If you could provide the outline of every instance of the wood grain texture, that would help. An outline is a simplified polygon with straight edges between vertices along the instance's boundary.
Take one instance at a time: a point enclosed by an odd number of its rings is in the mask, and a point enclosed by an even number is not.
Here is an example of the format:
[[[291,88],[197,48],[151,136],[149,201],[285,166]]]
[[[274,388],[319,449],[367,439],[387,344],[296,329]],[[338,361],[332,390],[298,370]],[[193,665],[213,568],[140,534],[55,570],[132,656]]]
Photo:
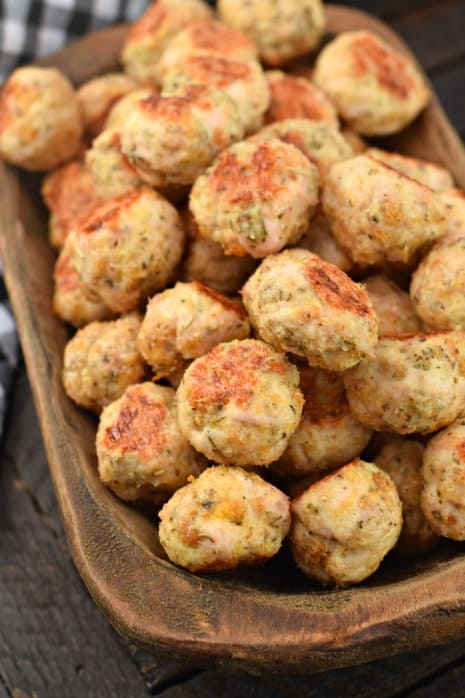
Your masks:
[[[292,569],[285,554],[263,570],[201,578],[177,569],[166,561],[155,534],[156,511],[148,518],[118,500],[102,487],[96,475],[94,446],[95,420],[75,407],[65,396],[61,387],[61,354],[69,332],[51,312],[53,254],[46,240],[44,211],[37,204],[37,179],[22,176],[19,187],[15,173],[4,170],[0,190],[0,209],[3,257],[10,296],[14,306],[61,511],[75,563],[99,606],[119,630],[143,647],[205,665],[229,666],[264,671],[297,670],[306,672],[350,665],[459,637],[465,624],[465,557],[463,545],[444,545],[435,553],[405,567],[387,563],[379,573],[357,588],[341,591],[323,591]],[[436,99],[426,113],[394,143],[400,150],[447,164],[460,184],[465,187],[465,153],[458,137],[451,129]],[[83,62],[84,77],[80,79],[79,44],[65,50],[49,62],[57,64],[77,81],[114,66],[122,34],[113,34],[109,42],[106,33],[86,40],[85,53],[93,53],[92,41],[99,47],[99,60]],[[362,27],[374,28],[402,50],[406,49],[385,25],[349,9],[328,6],[330,29],[335,32]],[[19,210],[21,223],[15,219]]]
[[[139,672],[125,650],[124,646],[103,617],[98,617],[91,599],[83,593],[82,584],[76,573],[65,544],[57,545],[57,537],[53,530],[43,525],[42,514],[38,511],[29,495],[28,486],[5,455],[0,462],[0,550],[2,563],[0,567],[0,697],[2,682],[7,696],[35,696],[42,698],[64,698],[68,696],[121,697],[146,695],[146,688]],[[43,643],[43,627],[49,628],[46,649]]]

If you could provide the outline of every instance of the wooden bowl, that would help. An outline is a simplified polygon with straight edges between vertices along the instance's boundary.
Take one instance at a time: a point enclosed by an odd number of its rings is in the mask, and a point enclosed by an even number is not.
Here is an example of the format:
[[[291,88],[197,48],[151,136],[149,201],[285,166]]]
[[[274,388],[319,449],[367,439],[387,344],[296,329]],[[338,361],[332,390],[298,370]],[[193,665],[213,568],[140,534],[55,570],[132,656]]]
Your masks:
[[[444,541],[431,555],[398,563],[392,557],[384,562],[380,570],[363,584],[346,590],[324,590],[297,572],[285,551],[261,569],[199,577],[177,568],[167,561],[156,536],[156,511],[146,514],[120,501],[102,486],[97,476],[94,444],[96,419],[75,406],[65,395],[61,385],[62,353],[70,332],[53,313],[51,304],[54,255],[47,242],[46,214],[38,195],[39,178],[2,168],[0,186],[1,240],[5,275],[17,321],[61,512],[75,564],[94,599],[114,626],[136,643],[157,653],[190,660],[200,665],[220,665],[255,671],[284,670],[307,672],[345,666],[458,638],[465,628],[465,547]],[[400,151],[442,163],[451,169],[459,185],[465,188],[465,151],[435,97],[425,113],[391,143]],[[117,27],[84,38],[40,63],[57,66],[78,83],[115,67],[125,28]],[[328,5],[329,32],[366,28],[376,31],[402,51],[409,52],[394,33],[382,23],[359,11]]]

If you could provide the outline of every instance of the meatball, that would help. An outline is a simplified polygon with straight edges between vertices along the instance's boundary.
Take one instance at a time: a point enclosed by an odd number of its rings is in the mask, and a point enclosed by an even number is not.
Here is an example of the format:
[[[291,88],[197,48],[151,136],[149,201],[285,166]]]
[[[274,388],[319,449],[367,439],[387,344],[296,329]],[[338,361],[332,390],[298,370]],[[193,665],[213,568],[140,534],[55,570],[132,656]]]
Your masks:
[[[42,197],[50,213],[49,222],[49,241],[54,248],[61,248],[73,227],[79,224],[79,221],[102,201],[98,194],[91,174],[81,161],[74,160],[59,167],[44,178],[41,190]]]
[[[184,485],[190,476],[197,476],[206,466],[206,460],[193,449],[181,433],[178,425],[175,392],[172,388],[155,385],[149,381],[127,387],[121,397],[104,408],[101,415],[96,440],[99,476],[103,483],[122,499],[129,501],[147,499],[159,503],[168,499],[173,492]]]
[[[246,466],[267,465],[281,456],[287,446],[290,437],[297,427],[301,416],[303,400],[299,387],[299,375],[297,369],[285,357],[261,341],[246,339],[221,344],[202,357],[197,359],[187,368],[177,392],[180,426],[182,431],[196,449],[215,462]]]
[[[251,257],[246,255],[241,257],[227,256],[220,245],[212,240],[200,236],[198,227],[192,214],[186,205],[180,211],[187,235],[186,251],[180,271],[180,279],[187,282],[198,281],[221,293],[228,294],[236,294],[256,267],[256,261]]]
[[[170,73],[188,65],[193,58],[220,57],[234,61],[258,61],[258,51],[256,45],[244,33],[212,19],[192,24],[181,31],[172,39],[161,57],[159,68],[162,80]]]
[[[413,274],[410,289],[411,298],[416,311],[428,328],[436,330],[445,330],[452,329],[465,330],[465,236],[463,237],[441,240],[424,258]]]
[[[148,82],[159,83],[161,76],[159,66],[161,55],[175,35],[190,24],[212,18],[214,12],[201,0],[158,0],[151,3],[139,19],[131,25],[123,45],[120,58],[126,72],[140,82]]]
[[[170,190],[191,185],[195,179],[214,159],[221,150],[242,138],[244,134],[244,127],[235,103],[223,90],[205,85],[187,84],[182,94],[164,97],[152,97],[142,100],[136,104],[121,127],[122,150],[143,180],[154,187]]]
[[[406,264],[414,261],[420,250],[444,234],[446,225],[445,210],[439,195],[427,187],[369,156],[360,155],[334,164],[326,178],[322,198],[322,206],[334,235],[341,246],[355,262],[363,266],[388,262]]]
[[[220,245],[212,240],[200,237],[188,239],[186,254],[183,261],[180,275],[182,280],[188,282],[196,280],[224,294],[234,294],[240,289],[255,267],[254,260],[248,256],[238,257],[226,255]]]
[[[446,225],[446,233],[448,237],[465,237],[465,192],[458,189],[449,189],[441,192],[441,199],[445,205]]]
[[[265,115],[265,122],[269,123],[296,118],[310,119],[314,121],[325,121],[335,128],[339,128],[339,121],[336,109],[323,92],[307,79],[277,70],[265,72],[269,85],[271,98],[269,107]]]
[[[75,91],[67,78],[57,70],[29,66],[16,69],[11,75],[3,87],[0,96],[0,157],[12,164],[33,171],[45,171],[50,170],[72,158],[78,151],[83,130],[82,120]]]
[[[338,267],[347,274],[352,270],[353,266],[352,261],[344,251],[334,237],[330,228],[326,217],[319,207],[316,214],[312,217],[309,227],[307,231],[297,244],[301,248],[308,250],[316,254],[324,260]]]
[[[95,188],[102,200],[107,200],[142,186],[142,182],[137,173],[121,150],[121,141],[118,129],[105,129],[93,142],[91,147],[86,154],[86,165],[93,179]]]
[[[229,569],[242,564],[253,564],[262,563],[277,553],[290,527],[289,499],[285,494],[256,474],[245,471],[241,468],[218,465],[207,469],[199,477],[176,492],[160,511],[159,539],[170,560],[178,565],[199,573]]]
[[[453,186],[453,178],[449,171],[437,164],[423,160],[375,148],[370,148],[365,151],[365,155],[373,157],[387,165],[412,178],[424,184],[435,191],[442,191]]]
[[[93,321],[112,319],[113,313],[97,296],[93,297],[82,283],[77,273],[71,265],[65,248],[63,249],[57,260],[54,271],[54,284],[53,307],[54,311],[61,319],[77,328],[81,327]]]
[[[368,297],[363,288],[352,280],[338,268],[306,250],[294,249],[271,256],[264,260],[243,287],[242,296],[252,324],[262,339],[280,351],[288,351],[298,356],[304,356],[311,365],[331,370],[344,370],[357,363],[364,357],[373,355],[377,337],[377,320]]]
[[[104,407],[120,397],[128,386],[142,381],[146,373],[146,366],[137,346],[137,335],[140,329],[141,319],[138,314],[134,313],[118,319],[101,322],[92,322],[78,331],[65,347],[63,371],[63,382],[66,394],[78,404],[98,414]]]
[[[325,28],[325,17],[322,2],[318,0],[275,0],[271,3],[260,0],[218,0],[218,10],[220,18],[224,23],[244,32],[257,44],[262,61],[271,66],[280,66],[314,49],[319,43]]]
[[[402,524],[402,507],[397,490],[391,478],[374,464],[356,459],[312,485],[291,502],[292,525],[289,538],[294,559],[299,568],[308,576],[320,580],[324,585],[343,586],[361,582],[376,571],[384,557],[394,546],[398,540]]]
[[[137,88],[137,84],[133,79],[126,75],[121,73],[109,73],[90,80],[81,85],[77,91],[77,97],[83,118],[84,128],[84,133],[88,140],[92,140],[103,130],[107,117],[113,106],[117,103],[119,99]]]
[[[204,355],[219,343],[249,337],[250,327],[244,308],[241,303],[220,294],[198,282],[189,283],[177,283],[175,287],[156,295],[149,301],[138,338],[139,349],[147,362],[152,368],[157,379],[168,376],[183,366],[186,360],[197,358]]]
[[[426,434],[441,428],[455,420],[465,407],[465,378],[464,365],[465,333],[455,331],[381,338],[375,349],[375,357],[366,359],[343,375],[351,412],[359,421],[376,430],[395,432],[401,434],[419,433]]]
[[[157,96],[158,92],[155,87],[144,87],[132,91],[119,99],[109,112],[105,122],[104,128],[109,130],[114,129],[119,130],[121,125],[125,123],[126,119],[137,103],[144,99]]]
[[[423,553],[431,549],[437,543],[438,538],[428,523],[421,509],[421,495],[423,488],[421,471],[424,447],[420,442],[404,439],[398,439],[386,445],[382,449],[374,459],[376,464],[390,475],[397,488],[402,503],[403,515],[403,524],[400,536],[395,549],[399,554],[416,554]]]
[[[245,133],[251,133],[256,131],[262,126],[264,113],[268,106],[270,97],[268,85],[260,64],[256,62],[235,61],[220,56],[200,55],[190,56],[187,63],[168,73],[163,83],[163,96],[177,93],[181,94],[186,85],[193,83],[211,85],[223,90],[229,95],[236,105],[239,116],[243,123]]]
[[[277,138],[296,147],[313,163],[317,166],[323,183],[329,170],[334,163],[349,158],[353,155],[351,148],[339,130],[322,121],[312,121],[308,119],[289,119],[276,122],[262,129],[254,138],[269,137]]]
[[[255,258],[261,258],[299,240],[306,231],[318,199],[318,176],[316,168],[293,146],[273,138],[263,140],[241,142],[222,152],[206,173],[198,177],[193,186],[190,198],[190,207],[202,235],[220,244],[226,253],[239,256],[248,254]]]
[[[378,318],[378,336],[407,334],[418,333],[422,328],[422,322],[416,313],[408,293],[404,291],[393,281],[385,275],[379,274],[364,278],[363,283]]]
[[[427,444],[423,456],[422,475],[424,483],[424,488],[421,497],[421,507],[426,518],[431,527],[438,535],[458,541],[465,541],[465,422],[461,418],[431,438]]]
[[[271,466],[274,471],[280,474],[298,476],[316,473],[321,473],[344,464],[360,454],[367,444],[371,435],[371,430],[357,421],[350,413],[341,374],[303,366],[299,366],[300,386],[305,401],[301,420],[296,430],[291,437],[287,449],[278,461]]]
[[[166,286],[182,256],[184,236],[181,220],[175,208],[158,193],[148,188],[141,188],[112,199],[95,209],[69,237],[68,250],[71,260],[84,284],[95,293],[115,312],[125,312],[134,308],[151,294]]]
[[[329,97],[334,103],[343,119],[358,132],[367,136],[380,136],[398,132],[410,123],[425,108],[430,98],[430,91],[417,67],[409,57],[400,53],[378,36],[368,31],[352,31],[341,34],[323,48],[317,59],[313,78],[315,82]]]

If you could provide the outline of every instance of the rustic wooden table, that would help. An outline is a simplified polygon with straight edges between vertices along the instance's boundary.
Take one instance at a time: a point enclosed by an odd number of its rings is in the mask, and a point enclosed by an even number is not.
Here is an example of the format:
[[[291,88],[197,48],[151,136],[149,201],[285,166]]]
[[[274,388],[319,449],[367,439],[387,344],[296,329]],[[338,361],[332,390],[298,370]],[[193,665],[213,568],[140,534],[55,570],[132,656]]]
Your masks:
[[[258,678],[241,674],[204,669],[158,658],[134,646],[115,632],[98,610],[76,572],[69,554],[49,476],[46,458],[24,367],[20,367],[14,387],[2,446],[0,468],[0,698],[33,696],[39,698],[146,696],[155,695],[171,698],[180,696],[276,698],[322,696],[361,698],[399,697],[434,698],[442,694],[452,698],[465,695],[465,639],[451,644],[350,669],[337,670],[308,677],[285,675]],[[465,131],[465,0],[358,0],[345,4],[371,11],[389,22],[408,42],[427,71],[450,119],[464,139]]]

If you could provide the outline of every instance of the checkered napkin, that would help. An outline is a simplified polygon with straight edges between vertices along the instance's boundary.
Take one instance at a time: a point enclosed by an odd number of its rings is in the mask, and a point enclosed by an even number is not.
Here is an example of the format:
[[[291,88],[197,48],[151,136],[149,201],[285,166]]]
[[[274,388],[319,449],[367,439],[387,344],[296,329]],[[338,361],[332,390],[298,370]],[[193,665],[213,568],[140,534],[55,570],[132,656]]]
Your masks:
[[[0,435],[2,431],[7,408],[7,400],[9,391],[14,375],[17,363],[19,352],[18,342],[14,319],[9,304],[5,287],[1,275],[0,277]]]

